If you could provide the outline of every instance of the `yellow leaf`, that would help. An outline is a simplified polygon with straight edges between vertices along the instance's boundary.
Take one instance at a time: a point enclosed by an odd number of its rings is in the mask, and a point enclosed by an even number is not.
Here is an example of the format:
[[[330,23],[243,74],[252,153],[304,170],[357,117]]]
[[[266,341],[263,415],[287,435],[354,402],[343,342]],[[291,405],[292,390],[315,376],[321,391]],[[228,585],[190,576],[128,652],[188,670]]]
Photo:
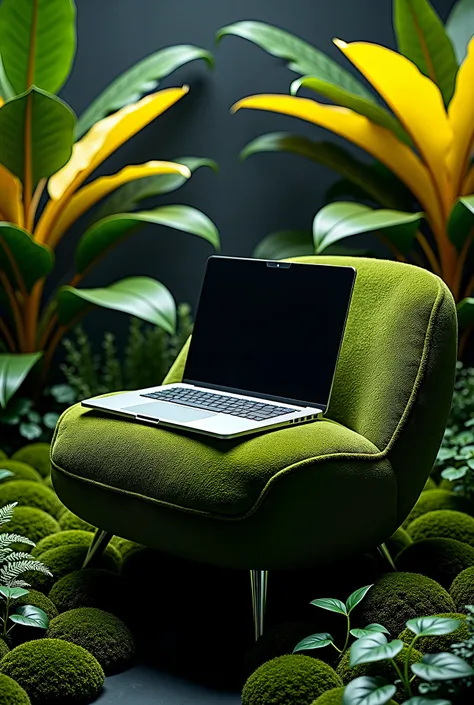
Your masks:
[[[283,95],[257,95],[239,101],[232,109],[247,108],[265,110],[294,116],[321,126],[345,138],[365,150],[392,170],[409,188],[419,200],[433,225],[438,228],[443,228],[442,215],[436,193],[427,169],[409,147],[401,142],[388,130],[371,122],[365,117],[345,108],[321,104],[313,100]]]
[[[4,104],[5,102],[3,98],[0,95],[0,109]]]
[[[134,135],[170,107],[188,92],[188,86],[164,90],[146,97],[136,103],[126,107],[96,123],[82,139],[74,145],[72,156],[68,163],[58,172],[49,179],[48,189],[51,199],[58,200],[76,190],[93,171],[111,154]]]
[[[50,231],[46,233],[46,239],[40,237],[41,220],[38,226],[36,239],[47,243],[53,249],[65,231],[86,211],[93,205],[118,187],[128,182],[157,174],[180,174],[188,179],[191,173],[187,167],[176,163],[159,161],[152,161],[144,164],[126,167],[115,175],[102,177],[83,187],[72,197]],[[54,206],[55,201],[50,201],[47,206],[42,217],[48,217],[47,210]]]
[[[469,44],[467,56],[459,69],[456,81],[455,92],[449,106],[448,113],[454,136],[453,144],[448,157],[448,163],[456,195],[460,192],[462,180],[465,176],[474,141],[474,37]]]
[[[379,45],[362,42],[347,43],[334,39],[335,44],[368,80],[393,111],[411,137],[422,159],[428,167],[437,191],[439,200],[443,204],[445,216],[449,214],[454,197],[446,161],[448,152],[452,144],[453,135],[440,91],[433,81],[422,74],[414,64],[402,55]]]
[[[0,164],[0,209],[6,221],[10,222],[23,227],[22,189],[21,181],[15,176],[4,166]]]

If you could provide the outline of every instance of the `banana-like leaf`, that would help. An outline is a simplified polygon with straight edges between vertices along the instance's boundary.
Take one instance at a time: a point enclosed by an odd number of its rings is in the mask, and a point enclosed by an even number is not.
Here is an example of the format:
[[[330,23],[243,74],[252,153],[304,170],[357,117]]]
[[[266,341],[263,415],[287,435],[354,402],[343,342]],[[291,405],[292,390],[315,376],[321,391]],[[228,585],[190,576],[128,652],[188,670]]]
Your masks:
[[[0,45],[6,74],[16,94],[24,93],[32,84],[51,93],[56,93],[64,83],[69,74],[75,54],[76,43],[75,24],[75,5],[73,0],[3,0],[0,10]]]
[[[460,301],[457,305],[457,315],[459,328],[463,329],[474,322],[474,298],[470,297],[466,297]]]
[[[457,0],[452,9],[446,23],[446,31],[452,42],[459,65],[463,62],[466,56],[468,44],[474,34],[474,0]]]
[[[428,0],[394,0],[394,25],[399,51],[419,68],[421,72],[433,80],[442,93],[445,105],[448,105],[454,92],[456,75],[458,67],[452,43],[438,15]]]
[[[170,334],[174,333],[176,325],[176,307],[172,295],[164,285],[154,279],[146,277],[130,277],[103,288],[89,289],[79,289],[68,286],[61,287],[57,294],[57,311],[60,322],[65,324],[69,323],[79,317],[92,305],[123,312],[151,323],[163,329]]]
[[[144,95],[156,89],[160,80],[187,63],[199,59],[205,60],[209,65],[213,67],[213,56],[207,51],[198,47],[187,45],[178,45],[169,47],[159,51],[139,62],[116,79],[99,95],[79,118],[76,128],[76,139],[78,139],[98,121],[110,113],[120,109],[138,100]]]
[[[365,191],[375,201],[388,208],[397,208],[401,205],[398,190],[393,188],[393,177],[390,172],[385,173],[375,172],[372,165],[368,165],[354,157],[344,148],[329,142],[316,142],[302,136],[283,132],[269,133],[258,137],[248,144],[241,153],[241,158],[245,159],[254,154],[265,152],[283,151],[303,156],[330,168],[345,177]]]
[[[296,95],[301,87],[308,88],[317,93],[329,99],[334,103],[352,110],[366,117],[373,122],[391,131],[400,139],[407,144],[411,144],[410,138],[399,122],[391,113],[371,99],[371,100],[353,93],[329,82],[312,76],[305,76],[296,80],[291,84],[290,91],[292,95]]]
[[[0,222],[0,269],[5,272],[10,281],[18,285],[17,276],[17,270],[27,290],[31,290],[36,281],[46,276],[52,271],[54,264],[54,256],[49,248],[34,241],[29,233],[25,230],[6,222]],[[16,267],[12,267],[11,259],[15,262]]]
[[[142,200],[175,191],[185,184],[188,178],[180,174],[160,174],[139,179],[126,184],[117,189],[98,209],[92,222],[96,222],[108,216],[134,210]],[[183,157],[173,160],[177,163],[184,165],[193,173],[201,167],[208,167],[217,173],[218,169],[217,163],[211,159],[192,157]]]
[[[0,211],[2,215],[1,219],[21,226],[23,225],[24,215],[22,197],[22,186],[20,180],[15,176],[4,166],[0,164]]]
[[[460,252],[467,238],[470,234],[474,227],[474,195],[461,197],[455,205],[450,215],[448,223],[448,234],[451,241]]]
[[[373,94],[348,71],[342,68],[332,59],[303,40],[285,31],[271,25],[256,21],[241,21],[222,28],[218,31],[216,39],[220,41],[225,35],[234,35],[249,40],[273,56],[284,59],[289,62],[289,68],[293,71],[302,75],[310,75],[329,82],[357,95],[364,97],[368,100],[374,100]]]
[[[76,252],[76,265],[78,272],[82,272],[115,245],[138,228],[146,224],[164,225],[200,237],[209,242],[218,250],[220,246],[218,230],[212,221],[200,211],[187,205],[170,205],[147,211],[132,213],[125,213],[114,215],[97,222],[88,229],[79,242]]]
[[[25,180],[25,152],[29,149],[31,156],[31,166],[33,187],[43,178],[47,178],[63,167],[70,158],[72,151],[75,116],[71,109],[60,99],[36,87],[32,87],[24,93],[8,101],[0,110],[0,162],[19,178],[23,184]],[[31,120],[27,120],[27,111],[31,111]]]
[[[0,95],[4,101],[8,100],[14,97],[15,93],[6,75],[3,63],[2,57],[0,55]]]
[[[412,247],[423,213],[406,213],[386,209],[374,210],[366,206],[350,202],[336,202],[322,208],[315,217],[313,225],[313,232],[315,251],[319,253],[323,252],[328,246],[354,235],[363,233],[376,232],[380,233],[403,253],[409,252]]]
[[[0,407],[5,408],[7,403],[18,389],[34,365],[42,357],[42,352],[27,354],[0,354]]]
[[[275,260],[287,258],[314,254],[314,249],[312,232],[309,230],[285,230],[272,233],[263,238],[258,244],[253,252],[253,256],[258,259]]]

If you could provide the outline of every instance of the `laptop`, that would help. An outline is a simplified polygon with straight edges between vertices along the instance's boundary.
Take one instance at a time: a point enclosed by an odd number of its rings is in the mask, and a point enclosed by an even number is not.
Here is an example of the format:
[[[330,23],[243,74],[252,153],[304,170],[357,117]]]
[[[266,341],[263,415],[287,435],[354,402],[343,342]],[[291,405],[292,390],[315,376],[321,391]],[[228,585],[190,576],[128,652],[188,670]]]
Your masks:
[[[147,424],[227,439],[312,421],[321,416],[327,409],[351,299],[356,273],[353,267],[213,256],[208,261],[182,382],[82,401],[85,407],[129,418]]]

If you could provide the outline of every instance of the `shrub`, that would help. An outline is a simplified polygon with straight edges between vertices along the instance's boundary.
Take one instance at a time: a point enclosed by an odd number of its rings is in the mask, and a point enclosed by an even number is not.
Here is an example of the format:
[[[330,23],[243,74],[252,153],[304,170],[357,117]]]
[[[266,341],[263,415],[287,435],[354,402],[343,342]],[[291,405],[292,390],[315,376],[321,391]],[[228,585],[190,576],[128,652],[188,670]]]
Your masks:
[[[50,590],[55,581],[74,571],[81,569],[85,558],[87,554],[88,548],[80,545],[64,545],[56,548],[52,548],[41,555],[41,560],[51,572],[53,577],[45,575],[28,573],[26,579],[34,588],[46,592]],[[117,551],[112,547],[108,546],[98,560],[100,567],[113,572],[119,570],[120,562],[120,557]]]
[[[31,702],[25,690],[10,677],[4,674],[0,674],[0,703],[3,705],[31,705]]]
[[[469,637],[469,631],[466,622],[466,615],[454,612],[450,613],[441,613],[433,616],[443,618],[456,619],[462,622],[458,628],[450,634],[422,637],[416,642],[416,648],[424,654],[431,653],[438,653],[450,651],[450,647],[454,644],[466,639]],[[412,641],[414,636],[412,631],[406,628],[396,637],[408,645]]]
[[[410,535],[401,527],[399,527],[386,543],[388,549],[392,557],[395,558],[404,548],[412,543],[412,539]]]
[[[47,443],[35,443],[23,447],[14,453],[12,457],[13,460],[17,460],[28,464],[35,468],[43,477],[47,476],[51,471],[50,454],[50,445]]]
[[[0,661],[0,672],[10,676],[25,689],[35,705],[84,705],[91,702],[96,698],[104,683],[104,674],[102,668],[93,655],[80,646],[58,639],[40,639],[24,643],[11,651]]]
[[[60,531],[59,523],[51,516],[47,513],[39,509],[25,506],[17,506],[14,511],[12,520],[7,525],[0,528],[0,532],[17,533],[30,539],[35,543],[47,536]],[[23,547],[22,550],[27,550],[27,547]]]
[[[327,690],[342,685],[340,678],[330,666],[319,660],[307,656],[297,655],[284,655],[271,660],[259,667],[247,680],[242,691],[242,705],[289,705],[310,705],[313,701]]]
[[[402,571],[418,571],[437,581],[448,590],[457,575],[466,568],[474,565],[474,547],[453,539],[445,538],[433,538],[415,542],[403,550],[397,558],[397,568]],[[438,611],[453,611],[448,609]]]
[[[377,580],[361,604],[355,611],[354,620],[358,625],[363,626],[373,623],[383,624],[393,634],[398,634],[405,626],[406,621],[416,617],[433,615],[441,612],[454,611],[454,603],[448,592],[432,579],[423,575],[404,572],[392,572],[384,575]]]
[[[65,508],[61,513],[59,519],[59,523],[62,531],[71,530],[76,530],[95,531],[95,527],[91,525],[91,524],[72,513],[69,509]]]
[[[65,545],[79,545],[88,548],[93,538],[94,533],[80,530],[68,530],[51,535],[40,540],[31,552],[33,556],[38,557],[47,551],[54,548]]]
[[[4,460],[0,459],[0,468],[8,470],[15,474],[11,475],[13,476],[7,477],[0,481],[1,484],[19,479],[37,482],[41,482],[42,479],[40,474],[31,466],[23,462],[12,460]]]
[[[14,480],[0,486],[0,506],[15,502],[23,506],[28,506],[39,509],[49,514],[54,517],[58,516],[62,505],[54,491],[40,483],[26,480]]]
[[[403,528],[406,528],[409,524],[420,516],[428,512],[445,509],[463,512],[469,514],[473,514],[473,505],[464,497],[444,489],[433,489],[422,492],[417,502],[403,524]]]
[[[453,581],[449,591],[459,612],[464,612],[466,605],[474,604],[474,565],[460,572]]]
[[[53,586],[49,593],[49,597],[56,606],[60,613],[79,607],[95,607],[108,610],[115,614],[121,614],[125,601],[125,590],[121,576],[102,569],[87,569],[73,572],[58,580]]]
[[[342,705],[342,699],[345,688],[343,686],[338,688],[334,688],[325,692],[314,701],[311,705]],[[391,700],[386,705],[396,705],[395,701]]]
[[[458,540],[473,546],[474,544],[474,518],[462,512],[451,510],[435,510],[422,515],[410,523],[407,530],[414,541],[418,541],[431,538],[449,538]]]
[[[63,613],[54,619],[50,623],[46,636],[65,640],[82,646],[95,656],[102,667],[106,675],[118,673],[129,667],[135,653],[135,644],[131,632],[119,618],[108,612],[95,608],[85,608],[74,609]]]

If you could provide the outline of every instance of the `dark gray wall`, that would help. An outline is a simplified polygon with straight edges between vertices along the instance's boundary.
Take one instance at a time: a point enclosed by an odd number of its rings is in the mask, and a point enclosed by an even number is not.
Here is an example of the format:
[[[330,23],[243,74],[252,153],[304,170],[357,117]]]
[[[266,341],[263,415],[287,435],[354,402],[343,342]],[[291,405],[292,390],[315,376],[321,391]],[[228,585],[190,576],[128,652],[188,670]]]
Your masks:
[[[238,20],[257,19],[280,26],[302,37],[340,60],[345,61],[330,41],[335,35],[349,41],[363,39],[394,47],[390,0],[227,0],[78,0],[78,52],[73,72],[61,95],[79,113],[116,76],[142,58],[162,47],[180,43],[193,43],[215,52],[216,68],[210,72],[202,62],[187,65],[162,83],[162,88],[189,82],[192,91],[186,98],[125,145],[101,168],[101,173],[112,173],[126,164],[191,155],[212,157],[221,164],[218,177],[206,170],[199,171],[187,185],[163,202],[183,202],[200,208],[214,220],[221,232],[223,254],[247,256],[263,236],[274,230],[291,227],[309,227],[315,212],[322,204],[325,190],[338,177],[326,169],[289,155],[260,155],[239,164],[239,151],[252,138],[267,131],[292,130],[318,138],[333,138],[323,130],[283,116],[246,110],[232,117],[228,109],[238,98],[258,92],[286,92],[294,75],[280,62],[243,39],[226,37],[218,47],[214,47],[214,34],[219,27]],[[169,230],[149,227],[121,245],[89,276],[84,285],[101,286],[130,275],[147,275],[160,279],[171,289],[177,300],[195,303],[210,246],[200,240]],[[58,249],[58,270],[63,272],[71,261],[75,242],[85,221]],[[119,330],[126,321],[117,314],[102,314],[91,321]],[[454,0],[433,0],[438,12],[445,18]]]

